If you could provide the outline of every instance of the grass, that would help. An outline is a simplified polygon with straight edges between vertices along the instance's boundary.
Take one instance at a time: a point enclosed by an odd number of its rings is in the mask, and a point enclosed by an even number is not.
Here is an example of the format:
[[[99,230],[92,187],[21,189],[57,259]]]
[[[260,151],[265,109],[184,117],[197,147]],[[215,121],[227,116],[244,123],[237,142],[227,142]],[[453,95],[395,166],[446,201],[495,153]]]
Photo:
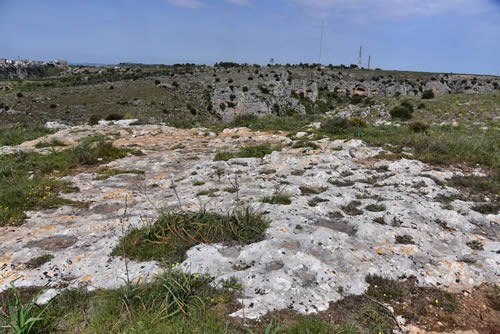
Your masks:
[[[284,193],[275,193],[270,196],[266,196],[261,199],[261,203],[265,203],[277,205],[288,205],[292,204],[291,195]]]
[[[351,216],[355,216],[360,215],[364,212],[358,208],[361,204],[361,203],[362,202],[354,200],[356,201],[352,201],[346,205],[342,206],[341,207],[342,210],[347,214]]]
[[[39,148],[56,147],[62,147],[66,146],[66,144],[57,139],[53,139],[49,142],[45,142],[45,141],[35,144],[35,148]]]
[[[62,181],[53,178],[54,175],[65,175],[75,168],[82,165],[94,165],[108,162],[123,157],[130,151],[126,149],[117,148],[100,138],[87,138],[74,148],[45,155],[32,152],[28,153],[22,152],[6,155],[0,155],[0,205],[0,226],[9,225],[18,225],[22,223],[25,217],[24,212],[30,210],[54,208],[63,205],[70,205],[80,207],[86,207],[86,203],[72,201],[61,198],[58,194],[78,191],[79,190]]]
[[[386,206],[382,204],[371,204],[367,206],[366,205],[365,210],[372,212],[381,212],[386,210]]]
[[[55,298],[47,307],[43,315],[33,328],[33,332],[40,333],[137,333],[223,333],[226,326],[224,319],[219,315],[229,307],[234,299],[234,293],[229,289],[213,287],[211,278],[201,275],[194,275],[174,270],[170,270],[156,277],[149,283],[139,284],[130,282],[120,289],[114,290],[100,290],[89,292],[83,289],[67,290]],[[13,292],[9,291],[0,298],[1,303]],[[24,299],[29,300],[27,295]]]
[[[243,147],[239,151],[235,152],[217,152],[215,156],[214,161],[226,161],[235,158],[251,158],[253,157],[258,158],[262,158],[266,155],[271,153],[274,151],[281,151],[281,146],[273,146],[269,144],[261,144],[259,145]]]
[[[394,237],[396,238],[395,239],[396,243],[401,244],[413,244],[415,243],[412,236],[408,235],[398,235]]]
[[[311,141],[305,140],[297,140],[292,146],[292,148],[307,148],[318,149],[321,147],[315,143]]]
[[[201,243],[224,243],[245,245],[259,241],[263,239],[265,230],[270,223],[260,214],[253,212],[250,208],[236,209],[232,213],[224,215],[210,212],[203,209],[197,212],[166,212],[153,225],[131,231],[120,239],[119,245],[113,251],[112,255],[119,256],[123,255],[138,261],[152,260],[170,263],[180,262],[184,260],[186,251],[190,248]]]
[[[323,135],[335,139],[361,139],[372,145],[386,147],[395,153],[401,153],[404,148],[409,148],[415,159],[434,164],[466,164],[473,165],[478,164],[490,168],[500,167],[500,154],[497,153],[500,146],[500,134],[497,129],[500,125],[500,121],[488,121],[483,125],[477,125],[461,124],[457,127],[451,126],[433,126],[423,131],[414,131],[414,127],[410,125],[394,126],[375,126],[347,119],[335,118],[327,121],[317,116],[312,117],[305,115],[303,121],[299,115],[292,117],[270,117],[260,118],[256,116],[244,115],[225,125],[229,127],[246,126],[253,130],[271,130],[298,131],[313,121],[322,121],[321,129],[313,131],[316,135]],[[494,175],[500,175],[497,170]],[[480,128],[486,126],[486,130]]]
[[[328,199],[324,199],[319,197],[314,197],[308,201],[308,205],[311,207],[316,207],[318,204],[330,201]]]
[[[113,176],[124,174],[129,174],[144,175],[145,173],[144,171],[133,169],[123,169],[105,168],[101,168],[95,172],[99,175],[94,178],[94,180],[104,180],[109,178]]]
[[[28,261],[24,263],[27,268],[32,269],[38,268],[42,266],[44,264],[51,261],[54,257],[52,254],[48,254],[33,258]]]
[[[307,195],[318,194],[325,192],[328,188],[326,187],[318,187],[302,185],[302,186],[298,187],[301,192],[301,194],[307,196]]]
[[[54,133],[54,130],[48,129],[44,127],[40,126],[15,126],[11,127],[5,128],[0,128],[0,146],[9,146],[18,145],[24,142],[36,139],[40,137]]]
[[[306,126],[307,125],[320,119],[319,115],[302,115],[296,114],[289,116],[265,116],[261,117],[249,114],[237,115],[232,121],[224,125],[224,127],[232,128],[241,127],[247,127],[255,131],[296,131]]]

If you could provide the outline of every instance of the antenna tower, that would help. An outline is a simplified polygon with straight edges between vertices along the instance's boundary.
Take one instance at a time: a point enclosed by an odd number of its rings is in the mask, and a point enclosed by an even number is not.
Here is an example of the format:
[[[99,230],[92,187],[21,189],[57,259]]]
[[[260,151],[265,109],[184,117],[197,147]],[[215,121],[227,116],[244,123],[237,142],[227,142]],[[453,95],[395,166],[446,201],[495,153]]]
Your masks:
[[[370,69],[371,57],[372,56],[369,56],[368,63],[368,69]]]
[[[319,57],[319,64],[321,64],[322,54],[323,45],[324,31],[324,21],[322,21],[321,26],[320,44]]]
[[[360,46],[359,54],[358,59],[358,67],[361,68],[362,64],[362,46]]]

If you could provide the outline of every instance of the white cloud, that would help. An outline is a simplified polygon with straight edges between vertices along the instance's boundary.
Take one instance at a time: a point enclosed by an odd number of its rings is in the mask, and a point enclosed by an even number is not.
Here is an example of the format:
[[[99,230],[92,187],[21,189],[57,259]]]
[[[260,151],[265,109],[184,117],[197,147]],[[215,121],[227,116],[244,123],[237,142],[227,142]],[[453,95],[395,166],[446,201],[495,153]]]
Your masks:
[[[238,5],[243,6],[245,6],[249,4],[248,0],[224,0],[225,2]]]
[[[480,12],[486,10],[489,6],[486,0],[477,0],[473,1],[467,0],[289,0],[295,3],[304,6],[309,12],[320,13],[324,16],[329,13],[340,12],[347,10],[361,11],[368,12],[376,16],[399,16],[422,15],[435,15],[447,12],[453,12],[463,14],[470,14]]]
[[[175,6],[187,8],[199,8],[203,5],[202,4],[200,1],[196,0],[168,0],[169,3]]]

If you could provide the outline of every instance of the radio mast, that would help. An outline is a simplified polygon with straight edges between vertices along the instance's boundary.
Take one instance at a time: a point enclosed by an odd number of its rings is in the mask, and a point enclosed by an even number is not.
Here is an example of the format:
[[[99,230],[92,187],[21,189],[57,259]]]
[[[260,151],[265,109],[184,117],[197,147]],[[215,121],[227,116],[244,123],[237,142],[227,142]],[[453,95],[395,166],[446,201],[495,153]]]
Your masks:
[[[358,67],[361,68],[362,64],[362,46],[360,46],[358,60]]]
[[[321,64],[322,54],[323,43],[324,33],[324,21],[322,21],[321,26],[320,44],[319,55],[319,64]]]

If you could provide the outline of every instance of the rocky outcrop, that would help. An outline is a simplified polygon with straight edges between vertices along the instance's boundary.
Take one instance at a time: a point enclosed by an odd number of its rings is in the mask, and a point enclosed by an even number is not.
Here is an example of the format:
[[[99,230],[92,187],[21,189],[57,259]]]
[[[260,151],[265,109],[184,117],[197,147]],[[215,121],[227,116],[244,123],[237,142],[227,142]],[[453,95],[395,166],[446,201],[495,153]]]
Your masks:
[[[242,282],[242,307],[233,316],[257,318],[272,310],[291,309],[305,314],[326,310],[330,302],[341,299],[343,295],[364,293],[368,286],[365,275],[376,274],[392,278],[415,276],[421,285],[460,291],[487,282],[497,282],[500,274],[499,214],[484,214],[473,210],[475,203],[458,195],[459,191],[446,185],[446,180],[458,173],[451,170],[437,170],[421,162],[408,159],[389,161],[377,157],[382,149],[369,147],[359,140],[317,140],[318,149],[286,147],[261,159],[251,158],[214,161],[214,153],[219,150],[235,150],[242,146],[268,142],[285,144],[294,141],[282,133],[252,132],[245,128],[227,129],[218,135],[206,133],[205,129],[183,130],[153,125],[122,127],[115,125],[63,129],[57,133],[16,147],[1,148],[0,153],[33,150],[36,143],[57,138],[70,145],[89,135],[102,134],[114,139],[114,145],[139,149],[146,155],[126,157],[107,164],[109,168],[142,170],[145,175],[121,174],[102,180],[90,171],[64,177],[80,189],[79,193],[63,194],[67,199],[89,202],[89,208],[64,207],[27,213],[29,217],[22,226],[0,228],[0,290],[5,290],[15,278],[17,286],[51,286],[45,297],[52,296],[62,287],[115,288],[123,284],[125,277],[147,279],[162,269],[156,262],[128,262],[128,272],[123,258],[109,256],[121,235],[130,229],[154,222],[162,207],[181,207],[186,210],[198,210],[201,205],[219,212],[227,212],[237,205],[247,205],[266,214],[271,223],[263,241],[245,246],[218,244],[201,244],[190,249],[184,262],[174,268],[195,273],[207,273],[219,280],[235,277]],[[277,191],[291,195],[292,205],[275,205],[262,203],[261,198]],[[53,259],[36,269],[25,266],[28,259],[51,254]],[[195,196],[200,189],[193,184],[202,180],[205,189],[213,189],[211,196]],[[223,191],[236,179],[238,186],[237,193]],[[452,199],[447,206],[440,202],[443,197]],[[222,175],[215,176],[215,170],[223,171]],[[309,137],[304,131],[300,137]]]
[[[0,80],[14,79],[18,78],[23,79],[34,77],[43,77],[59,71],[62,71],[66,64],[63,62],[44,62],[25,60],[12,60],[0,59]]]

